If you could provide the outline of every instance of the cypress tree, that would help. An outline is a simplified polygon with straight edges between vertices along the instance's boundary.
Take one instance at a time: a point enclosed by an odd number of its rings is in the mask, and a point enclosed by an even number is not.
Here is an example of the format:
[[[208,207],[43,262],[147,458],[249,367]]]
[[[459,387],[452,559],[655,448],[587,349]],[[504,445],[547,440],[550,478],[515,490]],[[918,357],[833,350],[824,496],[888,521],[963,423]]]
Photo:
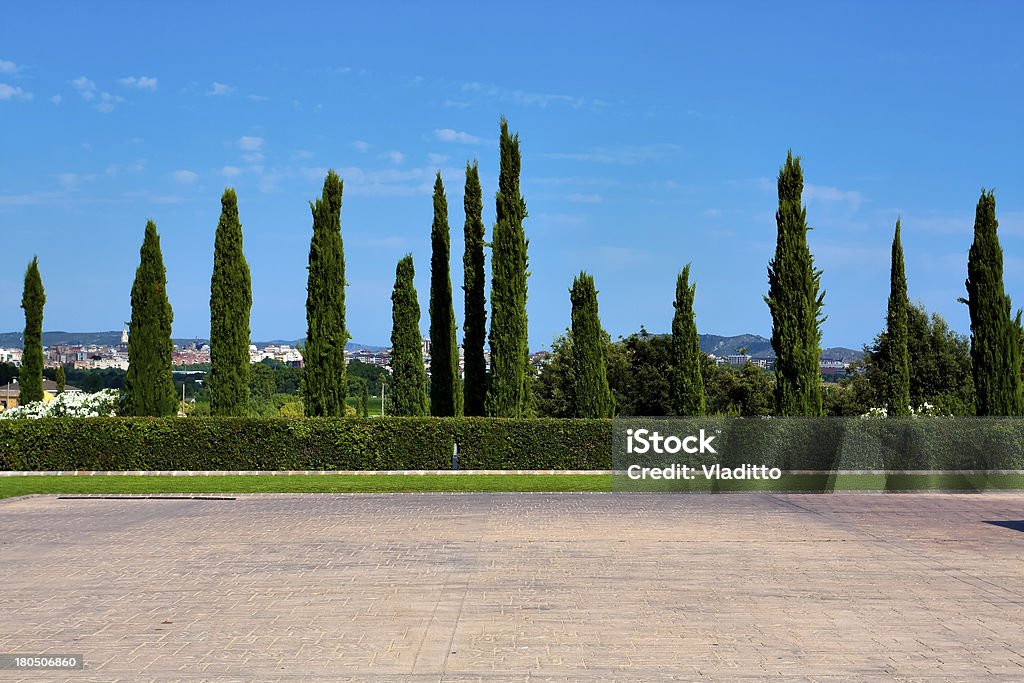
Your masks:
[[[799,157],[794,159],[790,150],[778,178],[777,244],[774,257],[768,266],[769,292],[765,299],[773,318],[772,345],[776,355],[775,374],[775,391],[776,415],[815,416],[823,414],[819,359],[824,291],[820,292],[821,271],[815,268],[807,242],[806,210],[802,205],[803,176]]]
[[[592,276],[582,271],[574,280],[570,293],[572,310],[571,315],[571,333],[573,348],[573,362],[572,367],[574,410],[575,417],[586,418],[608,418],[614,415],[614,402],[608,381],[603,348],[603,335],[598,313],[597,294]]]
[[[55,380],[57,388],[57,393],[60,394],[65,391],[66,383],[66,376],[64,368],[65,366],[61,365],[56,368]]]
[[[898,416],[910,415],[910,367],[908,321],[909,302],[900,234],[901,227],[899,218],[896,223],[894,239],[892,245],[890,291],[888,302],[886,335],[882,339],[884,346],[882,350],[885,366],[886,408],[889,415]]]
[[[422,354],[422,341],[420,333],[420,309],[414,283],[414,266],[412,256],[407,255],[398,262],[392,299],[393,307],[393,326],[391,340],[392,389],[390,395],[391,407],[390,414],[398,416],[424,416],[429,413],[426,389],[426,375]]]
[[[462,390],[459,372],[459,359],[450,272],[450,230],[448,220],[448,207],[441,176],[438,171],[435,181],[433,199],[434,214],[431,232],[431,276],[429,310],[430,320],[431,360],[430,411],[433,416],[456,416],[462,414]]]
[[[672,368],[670,391],[670,400],[673,411],[679,416],[703,416],[705,412],[704,384],[702,374],[702,359],[699,343],[699,337],[693,309],[696,285],[689,282],[690,264],[687,264],[677,276],[671,344]]]
[[[472,165],[467,163],[464,199],[465,222],[464,229],[465,250],[463,259],[464,271],[464,328],[463,343],[465,380],[464,385],[464,413],[468,416],[481,416],[485,414],[485,399],[487,391],[487,379],[484,349],[486,333],[485,270],[484,241],[485,229],[482,217],[482,192],[477,165],[474,161]]]
[[[210,409],[213,415],[245,415],[250,393],[249,381],[250,367],[250,313],[252,301],[250,271],[244,255],[242,228],[239,219],[236,192],[229,188],[222,195],[222,212],[216,232],[210,302],[211,320],[210,344],[211,366],[209,377]]]
[[[46,298],[38,266],[38,260],[35,256],[28,265],[24,279],[23,297],[21,306],[24,310],[25,318],[22,365],[19,375],[19,404],[25,404],[43,400],[43,373],[44,357],[42,339],[42,331],[43,311]]]
[[[173,314],[166,292],[166,272],[163,262],[159,238],[154,222],[148,220],[140,253],[140,264],[137,269],[131,296],[132,308],[128,346],[129,366],[125,380],[126,404],[125,409],[129,416],[166,416],[174,413],[178,403],[172,372],[173,343],[171,337]]]
[[[530,413],[530,398],[528,394],[528,377],[529,353],[526,305],[527,295],[527,243],[522,222],[527,215],[525,202],[520,193],[520,158],[518,134],[510,137],[506,120],[502,117],[500,124],[500,159],[499,188],[496,198],[496,220],[492,237],[491,326],[489,336],[491,352],[491,374],[485,404],[486,415],[500,417],[522,417]]]
[[[332,169],[325,178],[321,198],[310,203],[313,219],[313,232],[309,254],[307,294],[307,333],[303,352],[305,367],[302,383],[305,415],[310,416],[343,416],[345,412],[347,386],[344,350],[349,337],[345,323],[345,268],[340,218],[342,202],[343,182]]]
[[[998,240],[994,193],[982,190],[976,211],[974,238],[969,254],[966,285],[971,322],[971,351],[976,397],[977,414],[983,416],[1018,416],[1022,414],[1021,354],[1017,322],[1011,316],[1011,300],[1004,292],[1003,275],[1003,254]]]

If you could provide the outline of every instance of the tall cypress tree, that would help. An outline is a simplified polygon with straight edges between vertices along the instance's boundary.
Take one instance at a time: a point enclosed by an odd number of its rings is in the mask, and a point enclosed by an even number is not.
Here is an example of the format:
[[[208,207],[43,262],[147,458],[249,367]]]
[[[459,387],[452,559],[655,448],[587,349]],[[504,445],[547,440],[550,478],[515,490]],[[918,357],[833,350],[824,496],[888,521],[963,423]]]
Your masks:
[[[468,416],[481,416],[485,414],[485,399],[487,391],[487,379],[484,347],[486,336],[485,267],[484,245],[485,229],[482,216],[482,192],[477,165],[474,161],[472,165],[467,163],[464,202],[465,219],[464,232],[465,251],[463,256],[464,274],[464,329],[463,342],[465,379],[464,386],[464,413]]]
[[[422,340],[420,332],[420,309],[414,283],[415,272],[412,256],[407,255],[398,262],[392,299],[393,307],[393,326],[391,340],[392,389],[390,395],[391,407],[390,414],[400,416],[424,416],[429,413],[426,389],[426,375],[422,354]]]
[[[210,302],[211,320],[210,343],[211,367],[208,381],[210,396],[210,410],[213,415],[242,415],[246,413],[249,395],[250,354],[250,314],[252,302],[250,271],[243,252],[243,237],[235,191],[229,187],[222,195],[222,212],[216,232]]]
[[[886,334],[881,338],[885,372],[885,401],[888,414],[895,416],[905,416],[910,414],[910,365],[908,327],[908,316],[909,304],[903,254],[900,235],[901,227],[899,218],[896,223],[895,233],[892,245],[890,287],[890,292],[888,301]]]
[[[309,254],[307,294],[307,332],[303,354],[305,367],[302,383],[305,415],[310,416],[343,416],[345,412],[347,386],[344,350],[349,337],[345,319],[345,267],[340,218],[342,202],[343,182],[332,169],[325,178],[321,198],[310,203],[313,219],[313,232]]]
[[[38,260],[35,256],[28,266],[25,274],[22,304],[25,316],[25,326],[23,338],[23,348],[22,365],[19,375],[19,403],[23,404],[43,400],[43,373],[44,357],[42,339],[42,331],[43,311],[46,298],[38,266]]]
[[[794,159],[791,149],[778,177],[777,243],[775,255],[768,267],[769,292],[765,299],[771,311],[773,322],[772,345],[776,355],[775,374],[776,415],[816,416],[822,414],[822,399],[819,361],[824,291],[820,291],[821,271],[815,268],[807,242],[806,210],[802,205],[803,176],[799,158]]]
[[[159,238],[154,222],[148,220],[140,253],[140,264],[137,269],[131,296],[132,308],[128,346],[129,366],[125,380],[126,414],[136,416],[165,416],[175,413],[178,401],[173,381],[172,366],[173,343],[171,336],[173,313],[166,292],[166,271],[163,262]]]
[[[433,199],[434,212],[431,234],[432,243],[430,298],[429,302],[431,353],[430,411],[433,416],[456,416],[462,414],[462,388],[459,373],[459,359],[450,272],[450,233],[447,202],[441,176],[438,171],[435,181]]]
[[[502,117],[500,124],[500,159],[499,188],[496,198],[496,219],[492,239],[491,326],[489,336],[491,352],[491,374],[485,405],[486,415],[500,417],[522,417],[530,412],[527,369],[529,364],[528,332],[526,307],[527,295],[527,243],[522,223],[527,215],[526,204],[520,193],[520,169],[521,163],[518,134],[510,137],[506,120]]]
[[[1017,323],[1011,316],[1011,300],[1004,292],[1002,250],[998,242],[994,194],[983,189],[976,210],[974,238],[969,254],[966,285],[971,322],[971,351],[976,397],[977,414],[983,416],[1018,416],[1024,414],[1021,375],[1021,353]]]
[[[702,357],[699,345],[699,337],[693,309],[696,285],[689,282],[690,264],[687,264],[677,276],[671,339],[672,369],[670,388],[670,400],[673,411],[679,416],[703,416],[705,412],[705,398],[702,371]]]
[[[66,387],[66,375],[64,365],[59,365],[56,370],[55,376],[56,388],[57,393],[60,394],[64,392]]]
[[[614,413],[614,401],[608,382],[603,346],[603,334],[599,319],[597,293],[592,276],[582,271],[574,280],[570,293],[571,303],[571,332],[573,348],[572,378],[573,382],[574,416],[582,418],[603,418],[612,417]]]

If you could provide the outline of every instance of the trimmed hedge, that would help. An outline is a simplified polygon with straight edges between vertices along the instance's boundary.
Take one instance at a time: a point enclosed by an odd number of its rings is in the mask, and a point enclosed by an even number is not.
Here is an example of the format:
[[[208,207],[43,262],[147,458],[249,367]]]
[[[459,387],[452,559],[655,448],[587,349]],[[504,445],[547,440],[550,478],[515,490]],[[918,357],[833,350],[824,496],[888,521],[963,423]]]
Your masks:
[[[459,469],[611,469],[611,421],[550,419],[520,420],[489,418],[313,418],[309,419],[194,417],[184,418],[52,418],[33,420],[0,420],[0,471],[240,470],[359,470],[450,469],[454,441],[459,443]]]

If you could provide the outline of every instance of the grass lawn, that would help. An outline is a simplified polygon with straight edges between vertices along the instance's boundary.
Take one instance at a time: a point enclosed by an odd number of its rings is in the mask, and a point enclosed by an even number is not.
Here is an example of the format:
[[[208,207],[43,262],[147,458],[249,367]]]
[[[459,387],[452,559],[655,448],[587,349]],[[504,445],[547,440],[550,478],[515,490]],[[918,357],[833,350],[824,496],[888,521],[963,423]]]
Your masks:
[[[614,483],[611,475],[562,474],[514,475],[346,475],[333,475],[311,475],[143,476],[121,475],[77,476],[28,476],[0,477],[0,498],[32,494],[120,494],[333,493],[431,492],[606,492],[626,490],[625,479]],[[644,491],[734,492],[773,491],[818,492],[833,490],[895,490],[904,491],[927,490],[971,491],[1024,489],[1024,475],[968,475],[940,474],[936,475],[892,475],[887,480],[884,475],[843,475],[830,482],[826,477],[809,475],[786,475],[778,481],[755,480],[711,481],[702,478],[685,482],[647,482]]]

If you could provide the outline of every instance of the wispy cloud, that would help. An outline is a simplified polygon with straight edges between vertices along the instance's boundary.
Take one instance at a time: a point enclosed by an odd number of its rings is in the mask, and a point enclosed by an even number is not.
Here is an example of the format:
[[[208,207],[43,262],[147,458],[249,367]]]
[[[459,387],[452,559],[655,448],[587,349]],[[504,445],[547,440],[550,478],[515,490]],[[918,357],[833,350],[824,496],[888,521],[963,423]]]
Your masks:
[[[103,113],[110,113],[115,109],[115,105],[124,102],[124,98],[120,96],[115,95],[105,92],[100,92],[100,101],[94,106],[97,110]]]
[[[440,165],[444,164],[450,158],[446,155],[434,153],[429,153],[427,156],[428,160],[431,164]]]
[[[85,76],[81,76],[71,81],[72,85],[84,100],[89,101],[93,100],[95,97],[96,84]]]
[[[130,87],[142,90],[148,90],[155,91],[157,88],[157,78],[145,76],[130,76],[119,79],[119,83],[127,87]]]
[[[232,94],[235,89],[233,86],[218,82],[213,82],[210,89],[206,94],[210,96],[226,96]]]
[[[267,101],[271,98],[267,97],[269,96],[251,94],[246,96],[246,99],[253,101]]]
[[[572,193],[567,196],[568,201],[577,203],[598,204],[603,203],[603,196],[599,194]]]
[[[434,129],[434,134],[437,139],[443,142],[466,144],[483,144],[483,139],[465,132],[459,131],[450,128]]]
[[[361,140],[357,140],[352,143],[352,145],[355,149],[360,152],[365,152],[369,150],[372,146],[371,144],[365,141]]]
[[[448,99],[443,102],[443,106],[451,108],[467,108],[473,105],[470,102],[459,100]]]
[[[56,105],[56,104],[60,104],[63,98],[60,94],[57,94],[50,97],[49,101]]]
[[[842,190],[836,187],[807,184],[804,188],[804,192],[803,197],[805,201],[838,202],[842,202],[849,203],[854,208],[858,208],[863,201],[863,198],[859,192],[853,191]]]
[[[386,153],[387,158],[394,164],[399,165],[403,163],[405,159],[405,155],[399,151],[390,151]]]
[[[544,158],[556,160],[564,160],[593,163],[631,165],[663,159],[678,151],[679,147],[674,144],[655,144],[651,145],[622,145],[614,147],[599,147],[583,152],[548,152],[539,154]]]
[[[552,94],[538,93],[475,82],[462,84],[462,92],[513,103],[518,105],[546,107],[555,104],[565,105],[574,108],[582,107],[587,101],[583,98],[560,94]]]
[[[309,159],[315,156],[315,155],[312,151],[303,149],[299,149],[292,152],[291,159],[294,161]]]
[[[18,69],[18,68],[15,62],[6,60],[0,60],[0,73],[15,73]]]
[[[238,177],[242,172],[242,169],[236,166],[232,166],[224,166],[221,170],[222,175],[228,178]]]
[[[198,174],[189,170],[175,170],[171,175],[177,182],[185,184],[194,183],[198,178]]]
[[[0,101],[27,100],[31,100],[33,96],[32,93],[26,92],[20,87],[12,86],[4,83],[0,83]]]
[[[239,148],[244,151],[260,151],[265,141],[264,138],[256,136],[243,136],[239,138],[238,143]]]

